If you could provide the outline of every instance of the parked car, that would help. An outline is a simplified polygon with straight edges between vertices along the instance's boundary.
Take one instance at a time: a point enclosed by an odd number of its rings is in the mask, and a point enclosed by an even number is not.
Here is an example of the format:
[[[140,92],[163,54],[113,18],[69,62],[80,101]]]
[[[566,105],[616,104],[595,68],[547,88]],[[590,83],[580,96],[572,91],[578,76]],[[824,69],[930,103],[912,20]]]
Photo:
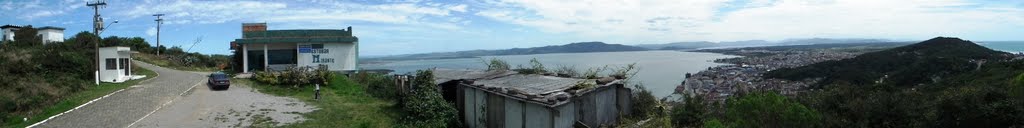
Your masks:
[[[230,84],[230,79],[227,74],[220,72],[214,72],[216,73],[211,73],[208,77],[208,86],[209,86],[213,89],[220,89],[225,90],[229,88]]]

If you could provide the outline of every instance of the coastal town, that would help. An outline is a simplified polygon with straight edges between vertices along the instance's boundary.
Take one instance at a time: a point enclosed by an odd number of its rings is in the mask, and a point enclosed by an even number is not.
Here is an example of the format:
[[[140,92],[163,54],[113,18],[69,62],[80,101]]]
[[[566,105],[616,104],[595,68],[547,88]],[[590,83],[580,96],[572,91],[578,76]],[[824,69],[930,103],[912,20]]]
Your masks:
[[[747,48],[708,50],[702,52],[711,52],[744,56],[735,58],[717,59],[713,62],[729,64],[715,67],[710,67],[706,70],[691,74],[687,73],[684,80],[680,85],[676,87],[676,93],[683,94],[691,97],[696,96],[704,98],[708,101],[724,102],[730,96],[739,93],[755,91],[776,91],[783,95],[794,96],[821,80],[820,78],[793,81],[780,79],[767,78],[763,77],[763,74],[776,69],[798,67],[825,61],[846,59],[855,57],[858,55],[883,48],[883,47],[862,48],[854,50],[850,47],[836,49],[830,48],[808,49],[769,49]]]

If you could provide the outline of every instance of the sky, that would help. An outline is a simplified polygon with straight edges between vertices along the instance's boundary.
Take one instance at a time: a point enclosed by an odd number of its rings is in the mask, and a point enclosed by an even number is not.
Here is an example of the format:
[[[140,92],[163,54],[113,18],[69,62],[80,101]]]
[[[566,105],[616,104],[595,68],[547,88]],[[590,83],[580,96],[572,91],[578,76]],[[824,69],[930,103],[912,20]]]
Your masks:
[[[533,47],[593,41],[620,44],[652,44],[689,41],[779,40],[801,38],[871,38],[901,40],[924,40],[938,36],[949,36],[978,41],[1024,40],[1024,0],[478,0],[456,1],[406,0],[337,1],[333,0],[273,0],[259,1],[235,0],[106,0],[107,6],[99,11],[107,23],[116,20],[101,36],[142,37],[152,44],[156,42],[156,24],[154,14],[166,14],[161,29],[161,44],[165,46],[181,46],[189,51],[210,54],[230,54],[229,42],[241,37],[241,23],[265,22],[270,30],[289,29],[342,29],[351,26],[359,40],[361,56],[375,56],[484,49],[501,49],[519,47]],[[0,24],[65,27],[66,38],[82,31],[91,31],[92,10],[85,3],[93,0],[0,0]]]

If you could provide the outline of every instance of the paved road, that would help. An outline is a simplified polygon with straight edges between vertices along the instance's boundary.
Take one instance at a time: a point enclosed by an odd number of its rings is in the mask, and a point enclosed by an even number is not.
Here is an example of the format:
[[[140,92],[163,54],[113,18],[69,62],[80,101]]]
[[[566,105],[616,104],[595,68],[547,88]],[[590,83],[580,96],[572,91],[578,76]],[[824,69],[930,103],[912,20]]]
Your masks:
[[[53,127],[60,128],[83,127],[126,127],[139,120],[154,111],[164,104],[178,97],[184,92],[195,85],[199,84],[203,84],[206,80],[205,76],[195,73],[179,71],[156,66],[146,63],[138,61],[134,61],[137,66],[157,72],[159,76],[150,80],[142,82],[137,85],[128,88],[121,92],[114,94],[73,111],[52,119],[37,126],[45,128]]]

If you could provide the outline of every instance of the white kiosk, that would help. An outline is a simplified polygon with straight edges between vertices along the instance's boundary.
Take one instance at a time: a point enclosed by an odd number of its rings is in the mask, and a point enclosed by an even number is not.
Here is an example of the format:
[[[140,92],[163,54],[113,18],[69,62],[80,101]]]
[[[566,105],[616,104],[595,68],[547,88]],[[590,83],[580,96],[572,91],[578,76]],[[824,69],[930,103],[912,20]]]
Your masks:
[[[132,70],[131,67],[131,51],[129,47],[102,47],[99,49],[100,67],[100,75],[99,79],[103,82],[120,83],[126,81],[134,79],[140,79],[146,76],[132,75],[130,74]]]

